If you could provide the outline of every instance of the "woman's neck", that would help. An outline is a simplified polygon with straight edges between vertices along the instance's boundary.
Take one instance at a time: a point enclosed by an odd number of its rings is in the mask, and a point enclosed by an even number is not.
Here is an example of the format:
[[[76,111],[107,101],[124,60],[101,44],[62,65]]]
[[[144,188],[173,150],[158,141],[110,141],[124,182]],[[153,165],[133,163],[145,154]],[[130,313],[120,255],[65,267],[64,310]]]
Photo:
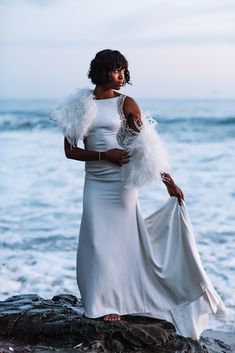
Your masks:
[[[96,99],[106,99],[118,96],[119,94],[111,88],[108,88],[100,86],[96,86],[93,93]]]

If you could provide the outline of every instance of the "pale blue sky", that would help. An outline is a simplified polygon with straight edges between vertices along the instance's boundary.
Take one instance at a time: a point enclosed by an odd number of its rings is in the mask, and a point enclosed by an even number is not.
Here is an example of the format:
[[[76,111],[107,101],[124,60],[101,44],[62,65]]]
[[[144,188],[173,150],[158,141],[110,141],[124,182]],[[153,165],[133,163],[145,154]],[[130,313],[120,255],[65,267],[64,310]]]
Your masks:
[[[136,97],[179,98],[235,98],[235,0],[119,0],[118,2],[109,0],[27,0],[0,0],[0,98],[51,98],[64,96],[75,88],[90,85],[87,75],[89,64],[97,51],[108,48],[121,50],[129,62],[133,86],[123,89],[126,93]]]

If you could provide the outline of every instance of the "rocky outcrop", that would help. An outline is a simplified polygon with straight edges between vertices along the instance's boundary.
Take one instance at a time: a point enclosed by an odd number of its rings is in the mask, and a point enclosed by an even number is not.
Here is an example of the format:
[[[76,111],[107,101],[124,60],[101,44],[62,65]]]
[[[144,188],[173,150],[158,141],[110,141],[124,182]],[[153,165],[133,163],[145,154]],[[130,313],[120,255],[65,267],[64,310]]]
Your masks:
[[[232,352],[229,346],[220,341],[207,338],[201,338],[199,342],[191,339],[176,335],[175,327],[167,321],[135,316],[123,316],[122,320],[114,322],[106,322],[101,319],[89,319],[84,316],[82,304],[74,295],[58,295],[48,300],[43,299],[37,295],[19,295],[11,297],[4,301],[0,302],[0,337],[2,337],[2,349],[0,352],[50,352],[54,350],[61,353],[78,352],[126,352],[143,352],[148,353],[152,352],[167,353],[191,352],[194,353],[207,353]],[[22,347],[25,345],[24,351],[17,350],[17,344]],[[12,350],[4,350],[9,344]]]

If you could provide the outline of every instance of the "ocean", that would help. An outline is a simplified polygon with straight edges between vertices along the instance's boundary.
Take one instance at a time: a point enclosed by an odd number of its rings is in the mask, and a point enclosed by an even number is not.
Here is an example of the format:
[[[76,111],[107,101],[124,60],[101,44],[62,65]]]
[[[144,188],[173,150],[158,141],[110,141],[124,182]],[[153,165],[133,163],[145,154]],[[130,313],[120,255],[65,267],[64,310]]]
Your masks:
[[[55,104],[55,100],[0,100],[0,192],[1,196],[0,207],[0,301],[10,296],[25,293],[36,293],[45,298],[61,293],[69,293],[79,296],[76,280],[75,267],[79,228],[82,210],[82,194],[84,174],[84,162],[65,159],[63,147],[63,138],[48,118],[49,112]],[[143,110],[148,110],[158,123],[157,128],[165,143],[171,157],[172,175],[176,182],[184,191],[187,207],[194,229],[196,239],[203,264],[213,283],[228,309],[228,317],[224,319],[220,318],[211,322],[209,328],[225,331],[235,332],[235,158],[235,100],[140,100],[139,102]],[[144,217],[163,205],[169,197],[163,184],[140,189],[140,201]]]

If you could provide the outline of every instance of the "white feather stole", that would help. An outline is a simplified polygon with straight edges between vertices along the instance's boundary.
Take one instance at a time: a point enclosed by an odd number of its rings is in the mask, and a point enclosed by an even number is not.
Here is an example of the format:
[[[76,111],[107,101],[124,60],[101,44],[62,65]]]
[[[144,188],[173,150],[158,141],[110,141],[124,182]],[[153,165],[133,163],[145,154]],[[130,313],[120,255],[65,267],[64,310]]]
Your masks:
[[[121,126],[117,134],[117,139],[120,146],[129,152],[130,158],[129,162],[121,167],[121,175],[123,181],[127,187],[140,187],[161,180],[161,173],[170,171],[169,159],[168,154],[161,139],[160,138],[156,130],[156,122],[148,116],[144,116],[143,112],[141,116],[142,124],[140,128],[140,132],[136,132],[129,128],[122,109],[123,102],[120,102],[119,109],[119,113],[121,117]]]
[[[56,108],[51,111],[50,118],[53,122],[55,122],[59,129],[62,133],[64,137],[66,137],[70,144],[76,147],[78,143],[78,141],[83,139],[87,135],[89,128],[94,120],[96,116],[97,110],[97,106],[94,99],[91,89],[77,89],[76,91],[64,99]]]

